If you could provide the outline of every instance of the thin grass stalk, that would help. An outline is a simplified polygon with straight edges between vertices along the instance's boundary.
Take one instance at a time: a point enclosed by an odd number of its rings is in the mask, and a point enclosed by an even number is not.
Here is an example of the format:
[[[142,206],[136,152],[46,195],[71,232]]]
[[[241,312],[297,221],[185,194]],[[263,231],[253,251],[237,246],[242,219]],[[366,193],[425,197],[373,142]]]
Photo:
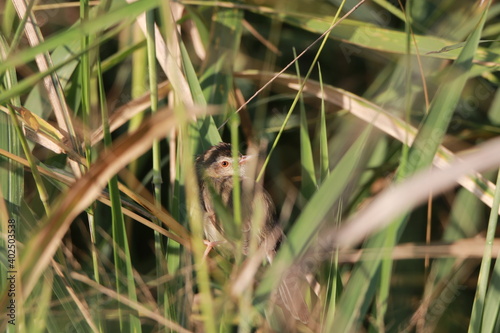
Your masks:
[[[105,96],[101,62],[98,56],[96,60],[97,80],[99,92],[99,98],[103,131],[103,139],[105,147],[111,146],[111,135],[108,120],[108,114],[104,96]],[[97,248],[96,225],[94,216],[88,213],[89,223],[89,227],[91,243],[92,267],[94,280],[97,284],[101,284],[101,280],[99,270],[99,264]],[[97,311],[96,316],[96,321],[99,332],[103,332],[104,328],[102,318],[100,311]],[[100,294],[97,294],[95,300],[97,304],[101,304],[101,299]]]
[[[276,147],[278,142],[293,111],[302,93],[304,86],[308,79],[318,59],[329,36],[331,31],[336,24],[339,16],[345,3],[345,0],[343,0],[339,7],[329,28],[321,38],[322,41],[305,77],[295,97],[284,121],[273,143],[266,159],[265,159],[261,169],[257,177],[257,182],[261,180],[264,174],[265,169],[269,161],[272,154]],[[365,1],[362,0],[358,6]],[[299,58],[295,57],[294,62]],[[299,57],[304,53],[302,52]]]
[[[118,248],[118,244],[122,244],[122,241],[118,241],[117,237],[117,223],[116,219],[120,213],[117,211],[116,202],[112,200],[111,180],[108,183],[109,188],[112,214],[113,217],[112,222],[113,254],[115,265],[115,277],[116,289],[118,297],[122,295],[122,290],[120,278],[121,274],[121,266],[119,263],[121,260],[118,255],[119,250]],[[104,85],[100,71],[100,62],[98,59],[97,68],[98,72],[99,94],[101,113],[101,119],[103,131],[103,141],[105,147],[110,147],[112,144],[112,140],[109,127],[107,108],[105,102],[105,97]],[[120,330],[124,331],[125,327],[123,321],[122,307],[124,307],[118,298],[118,315],[117,315],[119,322]],[[113,190],[113,198],[117,197],[116,194]],[[100,275],[97,269],[97,277]],[[94,226],[94,234],[95,232],[95,224]],[[95,270],[93,274],[96,274]]]
[[[175,160],[175,178],[174,178],[171,191],[172,195],[170,205],[170,209],[173,217],[180,221],[187,221],[187,213],[182,204],[187,204],[185,197],[185,191],[183,191],[185,183],[184,171],[182,167],[181,142],[175,138],[170,147],[176,146],[170,150],[171,155],[174,151],[175,155],[170,157]],[[171,304],[168,309],[169,313],[168,318],[176,318],[179,323],[186,325],[189,321],[190,312],[178,311],[176,305],[179,304],[184,307],[190,306],[191,302],[190,293],[192,289],[187,287],[184,282],[184,277],[179,277],[178,283],[173,285],[169,290],[173,292],[184,287],[186,290],[186,296],[176,304]],[[175,244],[171,240],[167,240],[166,260],[170,273],[174,274],[185,264],[192,262],[192,257],[179,255],[183,253],[182,248]]]
[[[82,93],[81,102],[82,118],[85,128],[91,128],[90,124],[91,108],[91,67],[89,50],[90,42],[90,35],[83,35],[81,39],[81,50],[88,50],[80,55],[80,75],[81,95]],[[87,162],[87,167],[91,164],[92,160],[91,151],[90,140],[88,131],[84,131],[84,140],[85,154]],[[80,2],[80,18],[81,22],[88,22],[89,18],[89,0],[84,0]]]
[[[325,106],[325,101],[323,85],[323,80],[321,68],[319,61],[318,64],[318,69],[319,81],[321,94],[320,127],[320,144],[319,151],[320,149],[319,178],[318,183],[321,184],[326,178],[330,172],[329,162],[328,147],[328,136],[326,123]]]
[[[81,104],[82,118],[85,128],[91,128],[90,124],[91,110],[91,83],[92,79],[91,74],[92,70],[90,60],[90,44],[91,40],[89,35],[84,35],[81,39],[81,50],[85,50],[80,57],[80,70]],[[91,245],[91,251],[93,275],[96,282],[100,283],[98,258],[96,242],[95,205],[91,205],[88,209],[87,216],[89,226]],[[84,145],[87,169],[92,164],[92,152],[91,143],[88,131],[84,131]],[[87,22],[89,19],[89,0],[80,1],[80,18],[81,22]],[[102,332],[102,325],[100,312],[96,310],[95,314],[98,327]],[[97,70],[97,75],[101,78],[100,66]],[[100,304],[98,295],[95,300],[96,304]],[[101,98],[103,93],[101,90]]]
[[[238,137],[239,133],[238,130],[240,123],[238,114],[233,115],[229,125],[230,125],[231,143],[231,150],[233,161],[234,174],[233,175],[233,194],[232,192],[233,200],[233,219],[235,226],[235,230],[242,230],[242,224],[241,195],[240,176],[239,172],[240,168],[239,161],[239,141]]]
[[[130,251],[127,238],[124,217],[122,210],[120,195],[117,176],[113,175],[108,182],[110,199],[111,203],[112,221],[113,255],[115,266],[115,276],[117,295],[122,296],[122,291],[126,292],[130,300],[137,302],[137,296]],[[112,141],[108,121],[109,118],[105,98],[104,86],[102,79],[102,75],[98,76],[100,92],[100,102],[105,146],[109,147]],[[141,324],[138,317],[132,313],[125,317],[123,311],[123,305],[119,300],[118,311],[118,318],[122,332],[127,331],[141,333]],[[123,285],[121,279],[122,275],[126,276],[126,284]],[[122,252],[124,257],[121,257]]]
[[[151,111],[154,115],[158,110],[158,84],[156,68],[156,55],[154,11],[148,11],[146,14],[146,25],[147,59],[149,79],[149,83],[151,104]],[[152,147],[153,157],[153,179],[152,181],[154,188],[155,197],[157,205],[161,206],[161,186],[162,182],[161,171],[161,154],[159,141],[155,140]]]
[[[468,330],[468,333],[483,332],[481,323],[488,318],[483,318],[485,311],[485,302],[488,286],[488,281],[490,274],[492,255],[492,247],[497,227],[498,217],[498,210],[500,206],[500,169],[497,174],[496,189],[493,205],[491,209],[486,235],[484,252],[480,268],[476,292],[472,309],[470,322]],[[490,284],[490,288],[497,288],[497,286]]]
[[[155,23],[155,12],[152,10],[146,12],[146,39],[147,51],[146,53],[149,78],[149,85],[151,105],[151,111],[154,115],[158,110],[158,87],[156,65]],[[153,161],[152,171],[153,175],[152,180],[155,204],[161,210],[162,194],[161,187],[163,182],[161,172],[161,155],[160,140],[155,140],[152,145],[152,163]],[[156,276],[159,278],[167,274],[163,246],[163,240],[162,235],[156,231],[154,233],[154,243],[156,267]],[[165,315],[169,315],[168,298],[167,290],[163,284],[157,287],[157,301],[159,306],[163,311]],[[161,222],[155,217],[154,222],[161,226]]]
[[[121,206],[117,184],[117,179],[114,175],[110,180],[109,186],[112,214],[112,225],[113,249],[115,268],[117,294],[121,295],[124,291],[131,300],[137,302],[137,296],[131,261],[131,254],[129,249],[125,224]],[[140,322],[138,317],[134,314],[125,315],[121,303],[118,309],[118,314],[121,331],[140,332]],[[121,279],[123,275],[126,277],[126,285],[123,285]]]
[[[240,185],[240,176],[239,172],[240,168],[239,163],[239,141],[238,137],[239,133],[238,128],[240,123],[238,114],[233,114],[229,122],[231,138],[231,152],[233,160],[233,166],[234,170],[233,179],[233,190],[232,194],[233,206],[233,219],[235,226],[235,230],[239,231],[243,229],[241,202],[241,195],[242,189]],[[250,304],[248,297],[248,292],[239,299],[239,311],[238,332],[249,332],[250,328],[249,319],[241,312],[246,308],[246,304]],[[221,330],[225,324],[227,330],[229,327],[229,320],[225,318],[221,322]],[[236,261],[238,264],[242,259],[241,253],[235,253]],[[238,232],[237,235],[239,235],[241,241],[245,235],[243,232]],[[223,314],[224,317],[228,317],[226,311]],[[243,246],[243,242],[240,242],[241,250]]]

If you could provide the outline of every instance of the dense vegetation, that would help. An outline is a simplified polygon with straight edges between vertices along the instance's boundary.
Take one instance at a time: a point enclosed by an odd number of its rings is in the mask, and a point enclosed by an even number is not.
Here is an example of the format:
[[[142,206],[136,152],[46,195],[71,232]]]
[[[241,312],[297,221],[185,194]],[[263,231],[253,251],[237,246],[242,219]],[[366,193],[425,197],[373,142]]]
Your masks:
[[[8,332],[228,332],[283,331],[316,332],[500,332],[500,265],[494,260],[500,251],[500,243],[495,237],[500,198],[496,169],[500,163],[500,111],[497,69],[500,64],[500,5],[490,1],[388,0],[233,2],[206,1],[114,0],[69,2],[8,0],[0,4],[0,118],[1,308],[8,310],[0,328]],[[271,266],[254,245],[247,256],[213,251],[204,258],[203,228],[193,161],[196,156],[220,140],[259,157],[254,176],[269,191],[277,207],[277,216],[287,236]],[[282,277],[292,274],[302,281],[303,296],[311,313],[307,324],[289,316],[285,306],[277,306],[275,294]],[[233,215],[247,202],[235,203]],[[314,277],[310,287],[304,277]]]

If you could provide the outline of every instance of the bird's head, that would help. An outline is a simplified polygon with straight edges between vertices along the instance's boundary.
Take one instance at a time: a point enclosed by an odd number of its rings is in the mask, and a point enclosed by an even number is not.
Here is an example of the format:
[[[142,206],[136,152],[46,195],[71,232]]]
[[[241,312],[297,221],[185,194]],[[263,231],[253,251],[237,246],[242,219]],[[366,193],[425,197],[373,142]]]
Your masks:
[[[208,177],[214,179],[229,177],[233,176],[235,172],[234,161],[232,157],[231,144],[222,142],[210,148],[196,159],[196,165],[199,176],[203,178]],[[246,165],[251,156],[239,154],[238,162],[239,164],[240,176],[245,177]]]

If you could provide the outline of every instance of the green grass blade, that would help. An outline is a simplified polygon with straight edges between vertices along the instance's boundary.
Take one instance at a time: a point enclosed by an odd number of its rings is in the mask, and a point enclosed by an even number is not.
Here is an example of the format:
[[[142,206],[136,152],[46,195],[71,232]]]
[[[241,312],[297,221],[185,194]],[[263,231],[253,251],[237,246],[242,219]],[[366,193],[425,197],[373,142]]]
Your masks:
[[[299,99],[300,103],[299,105],[300,111],[300,141],[301,163],[301,192],[304,199],[309,200],[314,193],[317,187],[317,183],[314,164],[312,148],[311,147],[311,140],[309,134],[309,126],[302,94],[298,92],[300,95]],[[297,61],[295,65],[299,85],[302,87],[300,69]],[[294,58],[298,57],[294,48],[293,52]]]
[[[360,48],[382,52],[402,55],[406,55],[406,40],[407,36],[405,32],[388,29],[361,21],[345,20],[330,33],[330,38],[346,42],[341,45],[343,54],[350,59],[356,56],[361,52]],[[433,36],[419,35],[414,35],[420,54],[430,57],[453,60],[458,58],[462,50],[461,48],[451,49],[446,48],[457,44],[457,42]],[[324,19],[318,19],[304,15],[285,15],[282,16],[285,22],[309,31],[320,34],[329,28],[329,21]],[[479,48],[473,55],[474,62],[479,63],[497,64],[500,63],[500,54],[491,49]],[[413,44],[411,50],[411,54],[417,54],[417,50]]]

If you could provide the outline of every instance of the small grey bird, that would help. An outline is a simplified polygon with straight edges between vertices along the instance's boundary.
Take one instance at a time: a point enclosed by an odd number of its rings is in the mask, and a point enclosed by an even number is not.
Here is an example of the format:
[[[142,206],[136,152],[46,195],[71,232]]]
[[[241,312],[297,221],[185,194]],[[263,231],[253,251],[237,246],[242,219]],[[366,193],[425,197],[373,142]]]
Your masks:
[[[209,250],[211,245],[222,245],[217,249],[231,248],[232,240],[228,236],[228,232],[222,227],[227,224],[222,223],[219,217],[221,209],[217,209],[218,204],[226,208],[226,212],[232,213],[233,203],[233,177],[235,169],[239,170],[241,188],[242,226],[241,235],[243,243],[243,253],[248,255],[248,248],[251,237],[257,237],[259,246],[265,248],[269,262],[271,262],[284,235],[275,218],[275,207],[268,193],[256,184],[254,180],[248,177],[247,162],[251,160],[249,156],[239,154],[238,163],[238,168],[235,167],[230,144],[222,142],[210,148],[196,159],[196,167],[199,184],[200,198],[204,212],[204,227],[205,235],[209,243]],[[285,282],[297,280],[285,275],[284,281],[279,288],[279,297],[287,310],[297,319],[307,323],[309,314],[307,306],[301,296],[297,302],[299,290],[295,284]],[[252,214],[262,216],[256,221],[252,221]]]

